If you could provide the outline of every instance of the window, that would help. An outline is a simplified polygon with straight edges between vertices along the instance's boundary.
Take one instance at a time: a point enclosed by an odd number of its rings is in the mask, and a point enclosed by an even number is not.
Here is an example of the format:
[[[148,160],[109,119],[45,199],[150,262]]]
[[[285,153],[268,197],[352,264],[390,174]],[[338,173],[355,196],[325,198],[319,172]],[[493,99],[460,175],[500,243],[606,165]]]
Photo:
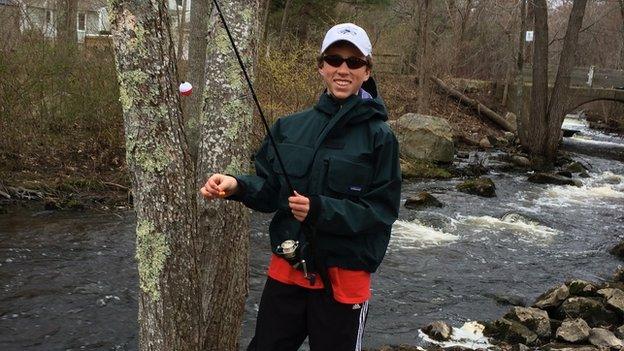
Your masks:
[[[78,25],[77,29],[81,31],[85,31],[86,27],[86,17],[85,13],[78,13]]]
[[[52,11],[50,10],[46,10],[45,19],[45,24],[48,25],[52,25],[52,18],[53,20]]]

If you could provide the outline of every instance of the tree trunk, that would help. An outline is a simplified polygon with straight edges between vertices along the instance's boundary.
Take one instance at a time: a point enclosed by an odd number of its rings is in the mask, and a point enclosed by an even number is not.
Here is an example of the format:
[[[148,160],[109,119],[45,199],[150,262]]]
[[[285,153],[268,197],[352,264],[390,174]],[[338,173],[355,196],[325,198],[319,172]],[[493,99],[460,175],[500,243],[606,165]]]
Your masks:
[[[520,25],[518,46],[517,59],[516,82],[516,97],[515,95],[517,109],[516,113],[517,131],[520,140],[526,140],[528,136],[526,132],[524,118],[526,117],[524,112],[524,72],[523,74],[524,66],[525,34],[526,32],[526,0],[522,0],[520,3]]]
[[[60,43],[62,43],[67,47],[77,45],[77,6],[78,0],[57,0],[57,4],[58,16],[56,24],[58,38]]]
[[[186,22],[186,16],[187,0],[182,0],[182,13],[178,15],[178,35],[177,50],[176,52],[179,61],[183,56],[185,34]]]
[[[206,260],[202,266],[209,267],[204,273],[204,305],[213,306],[206,318],[209,326],[208,339],[212,342],[208,350],[235,350],[237,346],[246,295],[248,291],[249,211],[239,203],[219,201],[200,201],[199,230],[207,236],[206,243],[202,248]],[[208,46],[206,61],[204,107],[200,119],[201,140],[197,165],[198,175],[197,184],[204,184],[206,175],[218,171],[233,174],[247,173],[250,161],[249,138],[252,124],[253,108],[248,89],[222,23],[218,21],[208,40],[216,44]],[[254,72],[253,60],[256,50],[256,18],[258,6],[257,0],[237,0],[220,3],[236,44],[250,75]]]
[[[505,130],[510,132],[514,132],[513,126],[501,116],[486,106],[482,104],[478,101],[467,96],[447,85],[443,81],[436,77],[431,77],[431,80],[437,84],[438,88],[444,92],[444,93],[457,99],[463,104],[475,110],[478,114],[487,117],[491,121],[497,124],[501,128]]]
[[[548,122],[547,127],[549,131],[546,142],[545,149],[545,156],[550,162],[555,159],[559,143],[561,126],[565,117],[566,109],[568,102],[569,87],[571,78],[570,75],[571,71],[574,66],[579,33],[584,17],[587,0],[575,0],[570,15],[564,39],[563,48],[560,57],[559,64],[548,109]]]
[[[425,114],[429,113],[430,84],[429,79],[431,75],[430,69],[429,36],[429,19],[431,10],[430,1],[428,0],[420,0],[419,5],[419,34],[418,38],[419,44],[419,54],[418,77],[419,81],[418,100],[418,113]]]
[[[542,155],[546,138],[548,132],[547,128],[548,87],[548,33],[547,10],[546,0],[533,0],[534,12],[534,40],[533,63],[532,80],[531,103],[530,116],[527,127],[530,138],[525,145],[532,155]]]
[[[622,40],[620,44],[620,49],[618,62],[617,67],[619,69],[623,69],[624,67],[624,0],[618,0],[620,9],[621,17],[621,35]]]
[[[139,312],[139,342],[141,350],[196,350],[206,325],[201,317],[202,299],[197,251],[196,206],[196,194],[192,166],[182,128],[182,119],[177,91],[175,55],[165,1],[110,0],[111,23],[126,136],[127,165],[131,175],[137,221],[136,255],[140,281]]]
[[[260,35],[258,36],[259,40],[259,43],[263,43],[266,39],[267,33],[267,29],[269,13],[270,13],[271,0],[264,0],[264,8],[262,14],[262,21],[260,25]]]
[[[225,202],[207,203],[196,191],[209,171],[222,170],[235,173],[246,168],[247,143],[246,132],[249,128],[252,108],[245,96],[245,88],[223,29],[217,30],[206,61],[212,64],[207,79],[212,92],[206,96],[207,109],[201,120],[203,141],[196,174],[185,136],[177,88],[175,51],[165,1],[108,0],[126,135],[127,164],[131,174],[137,223],[137,258],[140,282],[139,311],[139,344],[141,350],[236,350],[246,292],[248,251],[248,213],[240,204]],[[250,62],[253,52],[251,43],[256,9],[252,0],[229,1],[224,10],[246,60]]]
[[[203,104],[203,95],[205,80],[206,50],[208,43],[208,37],[209,29],[213,27],[218,18],[216,13],[213,9],[212,0],[196,0],[191,2],[190,26],[189,39],[189,47],[186,80],[193,85],[193,94],[187,97],[184,113],[184,118],[186,122],[186,129],[192,155],[196,159],[197,151],[197,147],[199,143],[199,119],[202,112]]]
[[[285,6],[283,11],[280,29],[279,38],[279,43],[283,43],[286,30],[287,23],[288,17],[288,13],[290,12],[290,8],[292,4],[292,0],[286,0]]]

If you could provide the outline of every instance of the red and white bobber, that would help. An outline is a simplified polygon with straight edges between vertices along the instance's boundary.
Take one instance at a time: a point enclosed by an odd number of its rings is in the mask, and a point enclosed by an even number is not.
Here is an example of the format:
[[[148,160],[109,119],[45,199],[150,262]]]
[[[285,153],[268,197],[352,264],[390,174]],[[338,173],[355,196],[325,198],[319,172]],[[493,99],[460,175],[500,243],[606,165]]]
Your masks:
[[[192,86],[190,83],[186,82],[182,82],[179,87],[180,94],[184,96],[188,96],[191,95],[192,91]]]

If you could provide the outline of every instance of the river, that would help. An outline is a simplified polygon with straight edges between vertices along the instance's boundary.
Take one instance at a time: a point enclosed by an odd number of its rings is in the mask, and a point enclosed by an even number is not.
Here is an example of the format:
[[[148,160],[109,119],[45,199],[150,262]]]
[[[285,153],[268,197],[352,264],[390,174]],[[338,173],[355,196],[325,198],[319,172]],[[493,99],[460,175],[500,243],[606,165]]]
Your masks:
[[[575,151],[574,158],[591,167],[581,187],[528,184],[525,173],[494,171],[489,174],[496,185],[497,198],[483,198],[458,192],[454,188],[460,180],[407,182],[403,186],[403,199],[422,190],[431,191],[446,207],[417,211],[402,208],[384,261],[373,280],[373,291],[364,343],[365,347],[376,347],[386,344],[419,344],[418,328],[433,320],[442,319],[457,327],[468,321],[497,319],[510,307],[510,303],[531,303],[540,293],[572,277],[602,282],[613,273],[620,262],[607,251],[624,237],[624,139],[589,130],[579,117],[567,119],[563,125],[581,131],[564,142],[564,148]],[[133,257],[135,218],[131,212],[105,213],[40,212],[24,209],[0,216],[0,350],[137,350],[137,273]],[[241,350],[252,337],[260,294],[264,283],[269,247],[266,229],[271,216],[255,213],[252,217],[250,294],[247,300],[241,339]],[[471,155],[489,164],[492,155],[480,153]]]

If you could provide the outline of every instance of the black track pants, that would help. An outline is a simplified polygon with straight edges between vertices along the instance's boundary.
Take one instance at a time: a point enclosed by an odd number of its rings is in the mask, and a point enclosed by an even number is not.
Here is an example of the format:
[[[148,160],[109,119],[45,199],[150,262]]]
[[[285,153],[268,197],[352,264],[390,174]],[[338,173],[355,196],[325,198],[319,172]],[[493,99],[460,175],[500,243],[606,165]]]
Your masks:
[[[368,301],[357,305],[339,303],[325,293],[325,289],[313,290],[293,285],[284,284],[268,277],[260,302],[255,335],[246,351],[296,351],[301,346],[307,335],[311,351],[360,351],[362,336],[367,315]]]

